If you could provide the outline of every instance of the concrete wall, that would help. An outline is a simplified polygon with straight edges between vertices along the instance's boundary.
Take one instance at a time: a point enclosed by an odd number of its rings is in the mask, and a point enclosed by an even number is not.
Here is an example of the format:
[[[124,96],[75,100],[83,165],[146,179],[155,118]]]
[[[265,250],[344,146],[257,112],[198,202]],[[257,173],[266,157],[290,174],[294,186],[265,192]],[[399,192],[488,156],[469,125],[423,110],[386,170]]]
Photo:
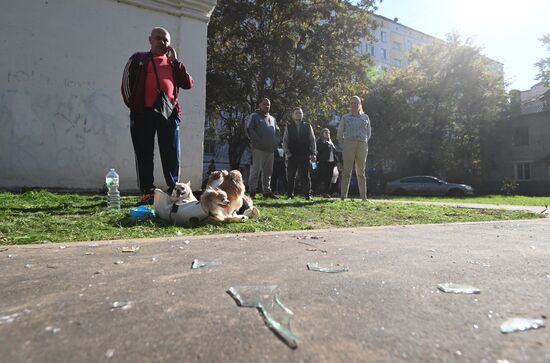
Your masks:
[[[152,0],[129,0],[122,2],[111,0],[20,0],[13,1],[0,12],[0,30],[3,35],[1,42],[3,55],[0,60],[0,188],[15,189],[23,187],[38,187],[83,190],[98,190],[103,186],[105,173],[113,166],[120,173],[122,190],[137,190],[134,156],[129,127],[129,113],[120,96],[120,83],[124,66],[132,52],[149,50],[148,38],[151,28],[162,25],[172,34],[172,44],[195,81],[195,88],[179,93],[183,109],[181,128],[182,136],[181,177],[197,188],[201,183],[205,96],[207,22],[215,0],[167,0],[163,2]],[[165,186],[157,151],[154,170],[156,186]]]

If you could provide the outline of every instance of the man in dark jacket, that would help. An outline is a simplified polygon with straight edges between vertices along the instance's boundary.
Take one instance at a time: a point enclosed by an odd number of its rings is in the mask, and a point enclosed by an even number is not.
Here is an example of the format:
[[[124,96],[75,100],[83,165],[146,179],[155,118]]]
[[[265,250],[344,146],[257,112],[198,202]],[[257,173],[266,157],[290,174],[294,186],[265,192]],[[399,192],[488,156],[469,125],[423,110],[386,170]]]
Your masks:
[[[154,195],[154,167],[153,162],[155,133],[157,136],[164,177],[170,193],[179,178],[180,154],[180,135],[179,128],[181,108],[178,102],[178,88],[189,89],[193,87],[193,79],[186,71],[185,65],[177,60],[177,53],[170,45],[170,35],[165,28],[154,28],[149,36],[150,52],[139,52],[132,55],[126,65],[123,75],[121,90],[124,101],[130,110],[130,130],[135,153],[138,185],[143,194],[140,204],[152,204]],[[172,112],[167,118],[158,112],[158,96],[164,93],[173,108]]]
[[[285,151],[287,168],[288,187],[287,194],[289,198],[293,198],[297,172],[304,188],[304,196],[306,200],[311,200],[311,179],[310,175],[311,163],[315,162],[316,148],[316,143],[313,129],[310,123],[303,121],[303,110],[300,108],[296,108],[291,115],[293,120],[286,128],[283,138],[283,146]]]

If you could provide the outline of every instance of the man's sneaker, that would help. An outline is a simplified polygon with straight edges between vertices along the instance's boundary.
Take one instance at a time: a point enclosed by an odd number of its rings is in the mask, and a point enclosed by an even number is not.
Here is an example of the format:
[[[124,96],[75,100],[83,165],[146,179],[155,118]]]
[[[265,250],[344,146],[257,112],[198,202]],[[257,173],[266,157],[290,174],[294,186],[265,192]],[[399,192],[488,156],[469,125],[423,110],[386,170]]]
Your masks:
[[[250,192],[250,197],[251,199],[255,199],[256,197],[256,193],[254,192]]]
[[[312,199],[311,195],[307,195],[303,197],[305,198],[303,199],[308,200],[312,200]]]
[[[140,200],[138,203],[138,205],[152,205],[154,201],[154,194],[144,194],[140,199]]]
[[[271,192],[268,192],[263,194],[264,198],[269,199],[278,199],[280,198]]]

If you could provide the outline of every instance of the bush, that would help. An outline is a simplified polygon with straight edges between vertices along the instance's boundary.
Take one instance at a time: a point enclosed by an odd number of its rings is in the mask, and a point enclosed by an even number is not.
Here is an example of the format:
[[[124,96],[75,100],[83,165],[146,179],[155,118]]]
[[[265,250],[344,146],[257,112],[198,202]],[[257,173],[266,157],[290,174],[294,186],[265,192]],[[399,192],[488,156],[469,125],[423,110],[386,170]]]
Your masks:
[[[500,190],[503,194],[508,195],[513,195],[518,187],[518,182],[514,180],[509,178],[505,178],[502,183]]]

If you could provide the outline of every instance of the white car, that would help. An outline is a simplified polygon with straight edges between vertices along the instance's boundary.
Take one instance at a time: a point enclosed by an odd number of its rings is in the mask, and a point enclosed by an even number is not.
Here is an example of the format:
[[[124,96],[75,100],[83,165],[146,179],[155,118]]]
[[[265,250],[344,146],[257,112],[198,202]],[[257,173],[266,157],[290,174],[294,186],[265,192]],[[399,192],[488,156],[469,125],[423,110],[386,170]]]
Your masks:
[[[462,184],[449,183],[432,176],[410,176],[386,183],[386,194],[403,195],[430,195],[443,196],[445,195],[457,197],[465,196],[474,194],[474,188],[468,185]]]

